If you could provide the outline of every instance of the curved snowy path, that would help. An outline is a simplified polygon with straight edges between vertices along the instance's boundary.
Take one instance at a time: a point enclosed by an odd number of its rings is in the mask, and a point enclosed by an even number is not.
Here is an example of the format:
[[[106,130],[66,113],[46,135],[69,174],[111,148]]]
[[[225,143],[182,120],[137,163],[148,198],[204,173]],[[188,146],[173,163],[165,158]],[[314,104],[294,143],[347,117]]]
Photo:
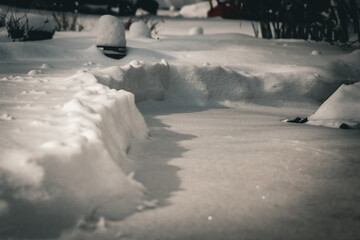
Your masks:
[[[138,161],[140,166],[135,178],[143,183],[148,190],[149,199],[159,199],[158,206],[135,214],[116,224],[123,239],[356,239],[360,237],[360,157],[360,131],[333,129],[281,122],[282,118],[299,115],[308,116],[313,109],[294,109],[252,106],[244,106],[236,108],[201,109],[173,109],[163,104],[158,107],[145,104],[139,107],[146,118],[151,137],[141,148],[134,151],[132,157]]]

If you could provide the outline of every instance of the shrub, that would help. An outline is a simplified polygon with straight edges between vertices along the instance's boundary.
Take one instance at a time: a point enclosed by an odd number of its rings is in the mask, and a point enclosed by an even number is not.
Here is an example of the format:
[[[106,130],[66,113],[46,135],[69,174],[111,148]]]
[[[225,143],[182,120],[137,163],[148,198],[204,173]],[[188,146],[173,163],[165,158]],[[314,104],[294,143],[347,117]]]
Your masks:
[[[5,18],[6,23],[6,27],[8,32],[8,37],[12,38],[14,42],[15,40],[21,41],[27,41],[40,40],[51,39],[55,32],[55,23],[52,21],[42,16],[33,14],[24,14],[23,16],[19,16],[12,12]]]

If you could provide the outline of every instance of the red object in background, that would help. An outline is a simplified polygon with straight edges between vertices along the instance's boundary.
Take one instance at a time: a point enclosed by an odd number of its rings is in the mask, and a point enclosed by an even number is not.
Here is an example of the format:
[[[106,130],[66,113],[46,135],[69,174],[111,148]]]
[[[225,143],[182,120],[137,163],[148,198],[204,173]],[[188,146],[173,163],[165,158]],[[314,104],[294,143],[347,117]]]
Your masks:
[[[212,17],[221,17],[225,19],[236,19],[240,18],[240,12],[241,12],[238,6],[232,1],[230,2],[221,3],[214,7],[211,6],[211,8],[208,12],[207,15],[209,18]]]

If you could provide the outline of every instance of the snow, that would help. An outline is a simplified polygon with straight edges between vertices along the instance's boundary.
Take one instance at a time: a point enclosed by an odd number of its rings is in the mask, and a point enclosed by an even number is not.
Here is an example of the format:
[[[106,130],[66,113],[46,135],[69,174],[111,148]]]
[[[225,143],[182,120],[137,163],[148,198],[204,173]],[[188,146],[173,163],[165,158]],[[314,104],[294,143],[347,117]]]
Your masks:
[[[133,23],[132,23],[129,30],[129,36],[132,37],[149,38],[151,37],[151,33],[150,30],[146,24],[142,21],[138,21]]]
[[[204,31],[202,27],[194,27],[190,29],[188,33],[188,35],[203,35]]]
[[[184,17],[193,18],[205,18],[207,17],[207,13],[210,9],[210,5],[209,1],[204,1],[202,2],[196,3],[188,5],[182,6],[179,13]],[[217,6],[217,2],[216,1],[212,1],[212,3],[214,7]]]
[[[353,128],[360,128],[360,83],[356,83],[351,85],[343,85],[332,95],[324,102],[314,114],[309,117],[309,124],[320,125],[339,128],[344,123]]]
[[[99,46],[114,46],[125,47],[126,45],[125,33],[125,29],[120,19],[110,15],[103,15],[99,20],[97,28],[98,28],[96,43]]]
[[[85,32],[58,32],[52,40],[28,42],[0,42],[0,178],[0,238],[11,239],[262,239],[356,239],[360,234],[357,227],[359,214],[358,193],[360,188],[358,160],[360,139],[358,129],[347,130],[319,127],[315,125],[337,127],[344,122],[355,129],[359,122],[359,101],[360,51],[355,49],[344,50],[328,44],[289,39],[281,40],[266,40],[254,38],[250,22],[215,19],[167,19],[157,27],[158,33],[155,38],[143,38],[126,33],[127,56],[119,60],[107,58],[95,47],[101,43],[118,44],[126,39],[122,33],[100,33],[120,24],[117,17],[103,16],[96,26],[94,16],[81,16],[85,27]],[[281,120],[296,116],[309,117],[309,124],[289,124]],[[204,34],[188,35],[190,28],[201,28]]]

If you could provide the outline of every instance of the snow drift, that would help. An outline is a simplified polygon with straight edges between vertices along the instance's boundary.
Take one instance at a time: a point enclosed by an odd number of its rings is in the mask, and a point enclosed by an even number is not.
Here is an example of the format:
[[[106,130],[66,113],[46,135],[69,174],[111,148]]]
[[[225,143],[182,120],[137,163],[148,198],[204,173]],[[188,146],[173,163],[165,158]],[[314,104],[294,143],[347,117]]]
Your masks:
[[[318,125],[337,128],[342,125],[343,127],[347,126],[350,128],[360,128],[360,82],[350,85],[343,85],[328,99],[324,102],[314,114],[309,117],[309,124]]]
[[[116,91],[96,82],[95,78],[91,74],[82,73],[61,81],[69,83],[66,89],[58,89],[60,95],[73,94],[66,102],[59,102],[55,96],[45,102],[37,100],[36,105],[23,103],[19,105],[18,109],[3,115],[1,121],[6,121],[2,133],[9,143],[0,145],[0,175],[2,180],[0,184],[0,236],[6,236],[31,237],[40,238],[47,234],[59,235],[63,228],[72,226],[80,219],[96,212],[96,215],[115,219],[119,219],[134,211],[142,199],[144,189],[142,185],[134,180],[131,172],[131,161],[127,158],[127,153],[133,145],[147,136],[147,128],[143,118],[135,106],[134,95],[123,90]],[[30,92],[24,91],[22,95],[24,99],[29,95],[46,96],[47,92],[37,91]],[[18,129],[19,135],[14,133],[8,126],[14,126]],[[7,85],[10,89],[3,89],[10,91],[14,83]],[[10,108],[2,100],[4,109]],[[43,85],[52,86],[45,80]],[[26,131],[26,135],[22,136],[22,131]],[[29,135],[34,141],[28,141]],[[25,81],[32,81],[30,77]],[[2,79],[7,82],[12,80]],[[43,230],[38,230],[41,225]]]
[[[203,65],[199,66],[169,65],[167,61],[163,60],[159,63],[146,63],[135,60],[124,66],[115,66],[103,69],[92,71],[91,74],[96,78],[98,82],[118,90],[121,89],[134,93],[136,101],[143,101],[148,99],[165,100],[177,105],[194,106],[203,106],[222,103],[232,101],[242,101],[268,105],[276,104],[299,103],[322,103],[344,82],[340,80],[335,80],[325,79],[315,74],[279,72],[273,73],[259,73],[255,74],[238,70],[234,70],[221,66]]]

